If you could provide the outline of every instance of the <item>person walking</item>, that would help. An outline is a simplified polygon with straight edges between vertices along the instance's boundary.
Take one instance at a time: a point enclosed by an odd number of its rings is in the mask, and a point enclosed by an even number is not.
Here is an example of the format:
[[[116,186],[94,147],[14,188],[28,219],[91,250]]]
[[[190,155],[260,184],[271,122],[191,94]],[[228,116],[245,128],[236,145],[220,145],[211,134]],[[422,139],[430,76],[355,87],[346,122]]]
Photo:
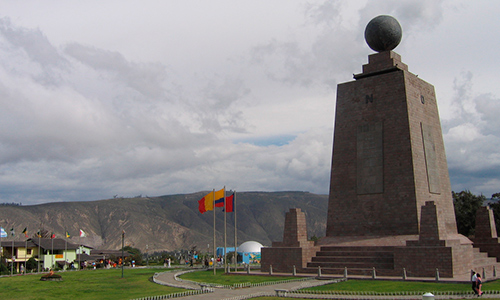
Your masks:
[[[472,289],[476,295],[478,294],[477,289],[477,273],[474,271],[472,271],[472,275],[471,279],[472,285]]]
[[[478,296],[482,296],[482,292],[483,293],[481,289],[482,288],[482,284],[481,275],[479,274],[477,274],[476,287],[477,292]]]

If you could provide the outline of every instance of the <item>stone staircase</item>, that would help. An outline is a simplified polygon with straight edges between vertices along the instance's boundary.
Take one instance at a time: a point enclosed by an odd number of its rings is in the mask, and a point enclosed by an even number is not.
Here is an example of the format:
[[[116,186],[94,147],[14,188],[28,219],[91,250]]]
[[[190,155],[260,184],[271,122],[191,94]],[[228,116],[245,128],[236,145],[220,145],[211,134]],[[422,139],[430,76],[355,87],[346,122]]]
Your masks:
[[[497,258],[495,257],[488,256],[488,252],[480,252],[479,248],[474,247],[473,250],[474,259],[473,262],[473,269],[477,272],[483,273],[483,268],[485,272],[489,274],[493,274],[493,273],[498,271],[500,276],[500,265],[497,261]],[[496,268],[496,270],[493,269]]]
[[[377,276],[403,276],[403,270],[394,270],[394,247],[390,246],[353,246],[349,247],[335,246],[323,246],[302,271],[306,273],[317,273],[320,266],[322,274],[328,274],[343,275],[347,268],[348,275],[353,275],[372,276],[374,267]],[[500,264],[496,262],[496,257],[489,257],[486,252],[482,252],[477,248],[473,248],[474,259],[473,264],[474,271],[482,272],[483,268],[486,273],[493,275],[494,271],[494,265],[500,276]]]
[[[327,274],[344,274],[346,268],[349,275],[362,275],[369,276],[373,274],[374,267],[377,275],[388,276],[395,276],[394,263],[394,247],[388,246],[365,246],[353,247],[331,246],[323,246],[316,254],[316,255],[303,271],[309,273],[314,273],[318,272],[318,266],[321,266],[321,272]]]

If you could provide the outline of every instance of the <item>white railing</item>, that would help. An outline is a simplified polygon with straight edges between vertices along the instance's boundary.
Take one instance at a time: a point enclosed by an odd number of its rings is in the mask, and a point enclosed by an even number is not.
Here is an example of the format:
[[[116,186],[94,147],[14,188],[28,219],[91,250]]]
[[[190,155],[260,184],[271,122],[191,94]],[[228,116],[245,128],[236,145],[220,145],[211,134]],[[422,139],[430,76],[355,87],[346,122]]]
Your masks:
[[[138,298],[132,300],[154,300],[167,299],[183,297],[208,293],[213,292],[213,290],[203,289],[205,290],[190,290],[183,292],[174,293],[170,294],[155,296],[153,296]]]

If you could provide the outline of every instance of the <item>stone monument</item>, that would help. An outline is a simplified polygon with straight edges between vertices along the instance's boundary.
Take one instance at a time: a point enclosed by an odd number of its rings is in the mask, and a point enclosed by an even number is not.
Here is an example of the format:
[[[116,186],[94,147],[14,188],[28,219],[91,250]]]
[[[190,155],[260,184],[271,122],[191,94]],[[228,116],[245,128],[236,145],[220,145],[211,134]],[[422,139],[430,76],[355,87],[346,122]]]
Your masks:
[[[355,81],[338,84],[326,236],[313,246],[304,246],[309,254],[313,248],[321,247],[301,271],[315,272],[320,266],[323,273],[330,273],[371,274],[375,268],[378,276],[398,276],[405,271],[408,276],[434,277],[437,269],[441,277],[455,277],[469,274],[471,269],[485,268],[486,272],[493,272],[495,261],[473,249],[472,241],[458,233],[456,223],[447,164],[434,87],[408,71],[408,66],[402,62],[400,55],[392,51],[401,42],[402,30],[397,20],[390,16],[378,16],[368,23],[365,32],[365,38],[370,48],[378,52],[369,56],[369,63],[364,65],[362,73],[354,75]],[[262,251],[263,270],[272,262],[274,270],[287,269],[285,265],[278,265],[274,244],[270,249]]]

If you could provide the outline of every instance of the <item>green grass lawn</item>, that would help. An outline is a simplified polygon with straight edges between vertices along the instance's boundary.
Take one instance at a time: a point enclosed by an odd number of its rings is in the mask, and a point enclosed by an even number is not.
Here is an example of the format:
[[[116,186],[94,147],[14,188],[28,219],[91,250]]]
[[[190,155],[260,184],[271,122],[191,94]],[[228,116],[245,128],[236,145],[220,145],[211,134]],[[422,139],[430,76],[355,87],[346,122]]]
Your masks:
[[[396,281],[374,280],[349,280],[344,282],[303,289],[305,291],[309,290],[332,291],[377,292],[409,292],[414,291],[427,292],[454,291],[467,292],[471,291],[471,284],[467,283],[460,284],[452,283],[417,282],[411,281]],[[482,290],[500,290],[500,280],[495,281],[484,283]],[[288,300],[306,300],[301,298],[273,297],[259,297],[254,300]],[[487,296],[480,299],[487,300]],[[469,297],[463,299],[471,299]]]
[[[15,299],[90,299],[130,299],[148,296],[162,295],[184,291],[183,289],[168,287],[153,283],[150,279],[155,273],[165,271],[157,269],[125,269],[124,274],[124,278],[121,278],[121,269],[104,270],[72,271],[56,273],[63,276],[63,281],[59,282],[40,281],[41,274],[7,277],[0,278],[0,299],[4,300]]]
[[[325,290],[348,291],[375,292],[400,292],[423,291],[462,291],[467,292],[472,290],[470,283],[445,283],[406,281],[367,280],[349,280],[344,282],[315,287],[304,289],[305,290]],[[482,289],[483,291],[492,290],[500,290],[500,280],[493,281],[484,283]]]
[[[423,291],[467,291],[471,290],[471,284],[443,283],[426,282],[404,281],[369,280],[368,280],[349,280],[343,282],[308,288],[303,290],[316,290],[325,291],[329,290],[336,291],[348,291],[371,292],[400,292]]]
[[[236,283],[258,283],[270,281],[276,281],[294,279],[300,278],[301,277],[285,276],[273,276],[251,275],[228,274],[224,274],[224,270],[218,268],[216,277],[213,273],[213,270],[209,270],[203,271],[186,273],[180,276],[181,279],[189,280],[197,282],[213,283],[217,284],[228,285],[232,285]]]

